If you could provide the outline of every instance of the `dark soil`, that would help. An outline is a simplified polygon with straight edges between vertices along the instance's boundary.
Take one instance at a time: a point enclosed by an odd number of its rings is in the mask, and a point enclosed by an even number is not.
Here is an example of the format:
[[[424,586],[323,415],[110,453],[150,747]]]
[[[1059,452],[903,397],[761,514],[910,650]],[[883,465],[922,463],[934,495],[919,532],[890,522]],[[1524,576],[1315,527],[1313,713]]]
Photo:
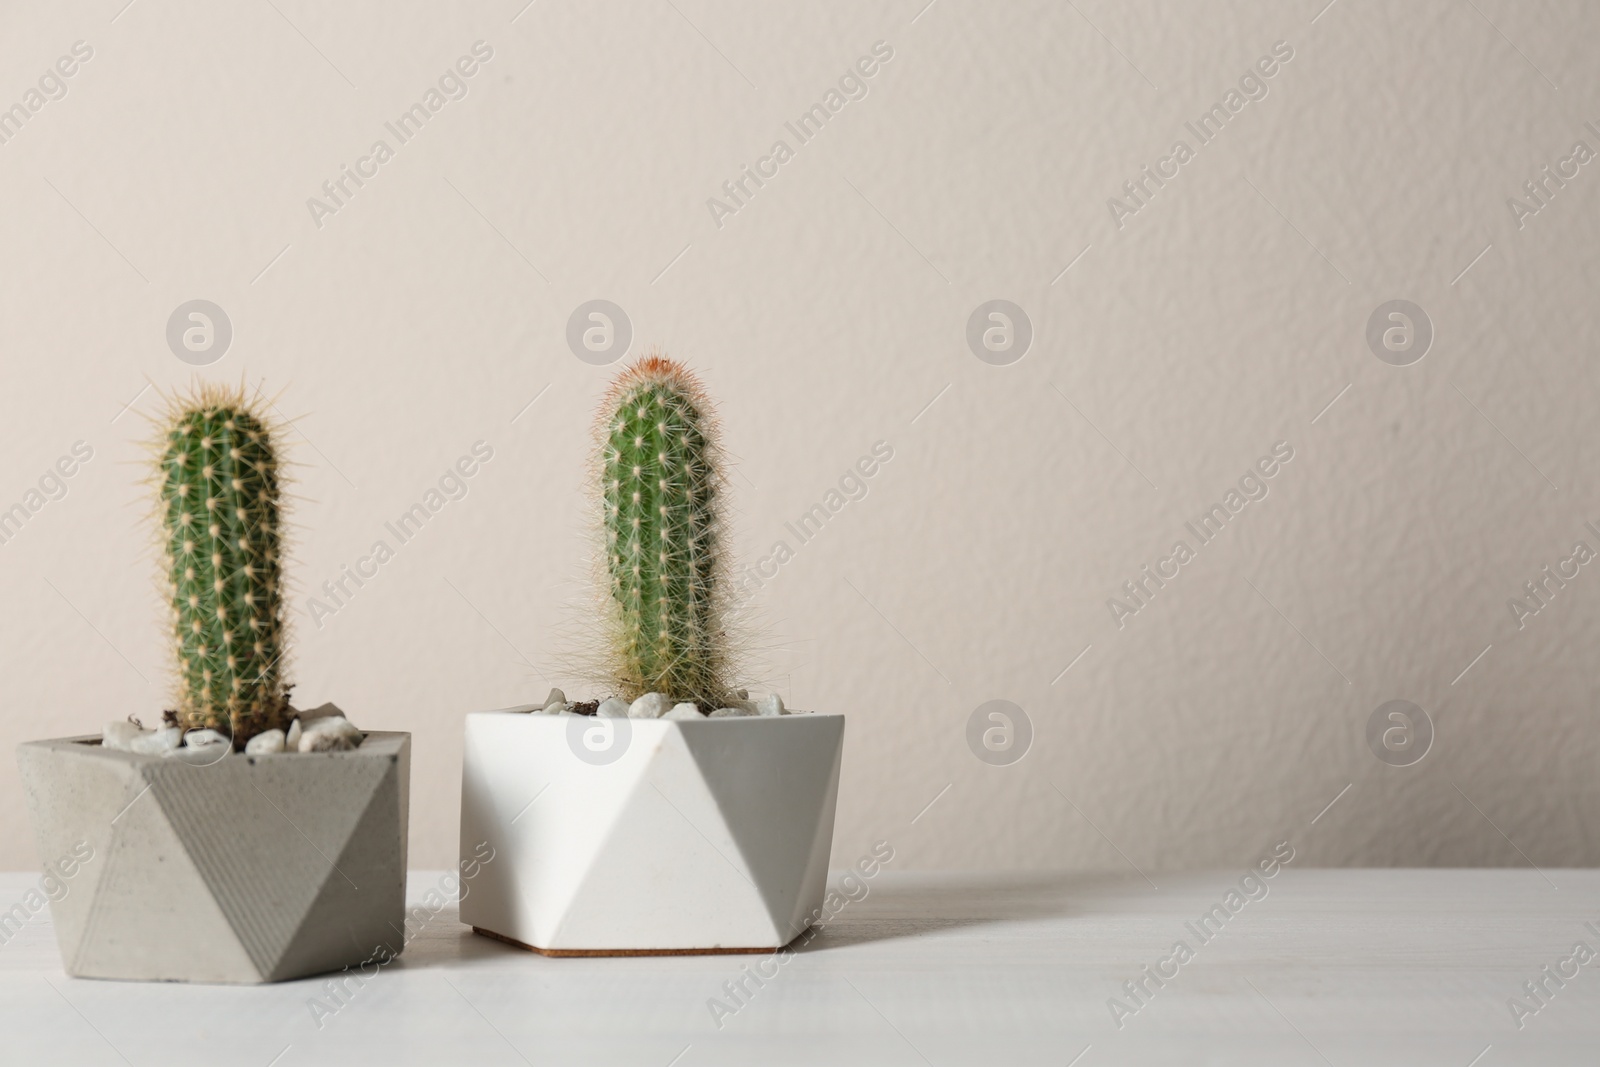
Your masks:
[[[570,711],[575,714],[579,715],[592,716],[596,714],[599,705],[599,701],[595,700],[571,704]]]

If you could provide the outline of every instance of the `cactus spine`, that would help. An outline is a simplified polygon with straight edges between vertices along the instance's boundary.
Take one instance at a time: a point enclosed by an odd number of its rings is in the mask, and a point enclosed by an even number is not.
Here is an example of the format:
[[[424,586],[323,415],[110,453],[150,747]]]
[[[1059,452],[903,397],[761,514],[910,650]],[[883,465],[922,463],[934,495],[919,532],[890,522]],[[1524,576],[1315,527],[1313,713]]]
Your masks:
[[[238,747],[260,731],[287,726],[288,700],[284,684],[281,561],[280,477],[273,430],[240,391],[205,386],[193,397],[172,403],[161,436],[157,483],[180,683],[177,716],[183,729],[210,727],[230,736]]]
[[[613,385],[602,410],[600,474],[613,625],[611,679],[627,700],[652,691],[714,709],[729,699],[726,677],[730,659],[722,613],[723,577],[718,506],[723,474],[708,403],[697,380],[682,365],[652,352],[625,370]]]

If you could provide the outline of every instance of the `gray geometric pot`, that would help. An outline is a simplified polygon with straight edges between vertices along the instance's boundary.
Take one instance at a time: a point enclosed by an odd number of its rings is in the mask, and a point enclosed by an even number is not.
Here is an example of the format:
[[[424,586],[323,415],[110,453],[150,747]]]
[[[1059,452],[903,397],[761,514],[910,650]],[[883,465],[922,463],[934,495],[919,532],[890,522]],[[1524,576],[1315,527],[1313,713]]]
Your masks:
[[[250,756],[234,752],[209,764],[101,748],[98,735],[20,744],[19,762],[43,864],[74,856],[67,895],[50,905],[65,971],[76,977],[254,984],[300,977],[362,963],[384,944],[397,953],[403,944],[409,777],[409,733],[369,732],[356,750]]]

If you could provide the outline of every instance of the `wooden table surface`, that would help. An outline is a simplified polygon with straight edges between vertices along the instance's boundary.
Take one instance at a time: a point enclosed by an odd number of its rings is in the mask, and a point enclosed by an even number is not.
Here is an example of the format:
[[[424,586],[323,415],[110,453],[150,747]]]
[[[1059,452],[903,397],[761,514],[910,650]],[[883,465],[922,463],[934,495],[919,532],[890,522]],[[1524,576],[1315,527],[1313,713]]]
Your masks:
[[[1207,1064],[1493,1067],[1509,1064],[1600,1064],[1600,958],[1580,963],[1574,946],[1600,951],[1600,872],[1585,870],[1283,870],[1231,897],[1244,871],[1152,876],[1158,887],[1137,875],[921,875],[884,871],[859,886],[818,937],[787,959],[753,956],[549,960],[475,935],[457,923],[454,904],[419,912],[401,959],[335,998],[326,978],[250,988],[72,980],[62,973],[46,909],[0,934],[0,1062],[7,1064],[296,1067],[312,1064],[472,1065],[567,1064],[693,1067],[714,1064],[1022,1065]],[[24,900],[36,876],[0,873],[0,909]],[[441,875],[412,872],[411,897],[422,902]],[[1529,996],[1528,982],[1544,984],[1539,1001]],[[1137,1000],[1123,985],[1143,980]]]

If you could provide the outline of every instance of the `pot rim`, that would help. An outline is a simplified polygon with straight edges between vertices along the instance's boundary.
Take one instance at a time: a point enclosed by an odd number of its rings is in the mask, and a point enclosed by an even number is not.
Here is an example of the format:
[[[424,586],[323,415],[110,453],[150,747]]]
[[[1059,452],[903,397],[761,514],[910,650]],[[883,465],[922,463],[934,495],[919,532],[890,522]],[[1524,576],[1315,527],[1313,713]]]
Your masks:
[[[363,731],[363,742],[357,748],[309,753],[295,752],[251,754],[236,750],[212,763],[190,763],[182,758],[103,748],[103,734],[86,734],[24,741],[19,744],[19,749],[45,749],[76,754],[91,758],[123,758],[133,763],[191,767],[202,770],[227,760],[242,759],[252,761],[282,757],[318,756],[333,759],[370,758],[390,758],[396,756],[408,745],[411,734],[407,731]]]
[[[713,720],[709,716],[696,720],[685,720],[637,718],[626,717],[631,724],[658,723],[673,725],[714,722],[718,723],[758,721],[770,722],[775,721],[822,719],[829,720],[846,718],[843,712],[826,712],[794,711],[778,716],[760,715],[730,716]],[[570,718],[579,718],[599,721],[601,717],[595,715],[579,716],[570,714],[544,715],[538,713],[543,705],[529,704],[503,708],[487,709],[467,712],[467,716],[510,715],[523,716],[531,720],[550,720],[563,722]]]

